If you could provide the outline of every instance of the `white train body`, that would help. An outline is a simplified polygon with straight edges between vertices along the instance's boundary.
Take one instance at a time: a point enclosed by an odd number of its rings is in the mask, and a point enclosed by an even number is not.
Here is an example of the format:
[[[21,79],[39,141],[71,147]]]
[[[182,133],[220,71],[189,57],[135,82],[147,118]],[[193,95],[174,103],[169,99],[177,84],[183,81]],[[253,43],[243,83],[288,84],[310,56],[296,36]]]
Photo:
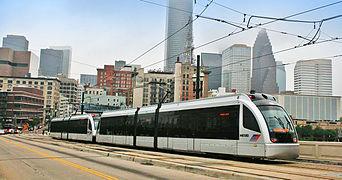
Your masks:
[[[102,143],[108,143],[121,145],[136,146],[183,151],[216,153],[243,156],[263,158],[275,158],[290,159],[297,158],[299,153],[299,145],[297,141],[297,135],[293,124],[286,112],[276,103],[275,99],[271,96],[263,94],[248,95],[244,94],[237,94],[235,95],[174,103],[163,104],[159,110],[158,121],[155,121],[157,105],[153,106],[143,107],[139,110],[133,109],[106,112],[101,115],[101,120],[99,132],[96,136],[96,141]]]
[[[68,117],[60,118],[56,118],[52,119],[50,127],[50,136],[54,138],[62,139],[79,140],[87,141],[91,141],[95,142],[96,132],[96,123],[91,115],[87,114],[83,115],[79,115]]]

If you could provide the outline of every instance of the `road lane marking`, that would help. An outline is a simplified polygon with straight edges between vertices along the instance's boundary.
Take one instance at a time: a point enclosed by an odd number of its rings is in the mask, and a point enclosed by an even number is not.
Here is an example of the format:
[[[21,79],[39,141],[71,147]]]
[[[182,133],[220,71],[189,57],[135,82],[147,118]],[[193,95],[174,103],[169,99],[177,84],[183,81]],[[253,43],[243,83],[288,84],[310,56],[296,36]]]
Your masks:
[[[105,179],[112,180],[119,180],[119,179],[108,175],[88,168],[71,162],[64,160],[48,154],[32,149],[25,146],[21,145],[15,143],[2,138],[0,138],[0,140],[1,140],[8,143],[22,148],[41,155],[49,158],[60,162],[76,168],[87,172],[97,176],[101,177]]]

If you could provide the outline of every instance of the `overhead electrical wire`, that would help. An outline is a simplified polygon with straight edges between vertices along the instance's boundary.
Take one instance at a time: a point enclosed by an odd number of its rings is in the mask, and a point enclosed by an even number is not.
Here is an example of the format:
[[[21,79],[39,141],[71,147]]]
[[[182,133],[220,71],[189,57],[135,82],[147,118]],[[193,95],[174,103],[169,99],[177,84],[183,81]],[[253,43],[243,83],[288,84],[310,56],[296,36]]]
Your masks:
[[[229,34],[218,38],[203,44],[197,47],[194,47],[194,49],[197,49],[208,45],[218,41],[226,38],[233,35],[238,34],[244,31],[255,28],[265,25],[270,24],[279,20],[297,16],[303,14],[314,11],[320,9],[335,5],[342,2],[342,1],[337,1],[339,2],[336,2],[321,6],[311,9],[299,12],[292,15],[286,16],[287,17],[277,19],[267,22],[253,26],[248,27],[248,29],[242,29],[241,31],[229,33]],[[167,60],[181,55],[187,52],[182,52],[180,53],[170,57],[156,62],[143,67],[144,68],[146,68],[157,64],[161,62],[163,62]],[[198,17],[202,16],[200,15],[196,16]],[[336,18],[338,17],[334,17],[332,18]]]
[[[193,19],[184,25],[184,26],[173,33],[158,43],[143,53],[128,63],[127,64],[127,65],[131,64],[139,59],[157,47],[161,44],[165,42],[167,40],[172,37],[179,32],[191,24],[195,22],[198,18],[197,16],[195,19]],[[211,0],[200,13],[201,16],[207,9],[211,4],[214,1],[212,0]],[[143,2],[147,2],[149,1],[143,0],[139,0]],[[154,3],[152,4],[156,4],[158,3]]]

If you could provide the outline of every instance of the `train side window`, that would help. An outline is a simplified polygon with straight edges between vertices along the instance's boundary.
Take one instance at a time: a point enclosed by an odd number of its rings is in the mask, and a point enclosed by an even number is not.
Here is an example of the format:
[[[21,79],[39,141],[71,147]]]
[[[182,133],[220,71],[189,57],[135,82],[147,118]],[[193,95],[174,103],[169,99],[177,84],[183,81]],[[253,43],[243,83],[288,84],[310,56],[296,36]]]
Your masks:
[[[248,128],[246,129],[252,130],[257,132],[261,132],[256,119],[251,111],[245,106],[243,108],[243,127]]]

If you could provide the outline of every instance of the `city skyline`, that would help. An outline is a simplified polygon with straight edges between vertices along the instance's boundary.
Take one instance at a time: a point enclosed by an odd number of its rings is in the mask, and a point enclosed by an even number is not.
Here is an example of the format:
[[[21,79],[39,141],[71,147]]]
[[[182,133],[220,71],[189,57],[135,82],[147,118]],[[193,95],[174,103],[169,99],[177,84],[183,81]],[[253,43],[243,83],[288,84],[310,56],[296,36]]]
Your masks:
[[[79,74],[84,73],[96,74],[96,67],[100,67],[104,64],[112,64],[115,59],[121,59],[130,62],[146,50],[165,38],[165,20],[166,8],[138,1],[119,2],[115,3],[106,1],[102,4],[91,2],[82,3],[82,9],[76,6],[81,2],[54,1],[50,2],[34,1],[30,4],[22,3],[28,7],[23,9],[18,1],[2,1],[5,6],[0,8],[5,15],[0,18],[0,22],[3,26],[0,36],[4,38],[7,34],[24,35],[30,42],[29,49],[37,54],[37,50],[46,47],[58,45],[67,45],[73,47],[73,53],[71,77],[79,79]],[[292,1],[284,3],[274,2],[255,3],[249,0],[244,3],[238,3],[229,4],[230,7],[253,14],[259,14],[277,17],[282,17],[333,2],[314,2],[308,1],[298,2]],[[303,59],[317,59],[339,54],[341,43],[330,42],[310,46],[274,55],[275,59],[284,63],[291,63]],[[198,19],[194,24],[194,43],[195,47],[233,31],[235,28],[227,25],[202,19]],[[241,43],[252,46],[259,29],[253,29],[196,50],[195,55],[203,52],[220,53],[232,44]],[[303,40],[292,36],[288,36],[273,32],[268,32],[274,52],[300,44]],[[265,27],[266,28],[289,32],[306,36],[313,28],[313,24],[305,25],[293,23],[276,22]],[[207,10],[203,15],[225,19],[228,15],[231,21],[242,22],[243,16],[213,4]],[[342,5],[338,4],[334,6],[295,17],[299,19],[318,20],[336,15]],[[142,64],[142,67],[164,59],[164,43],[157,48],[136,61],[135,64]],[[322,27],[322,38],[328,39],[328,35],[334,37],[340,34],[340,30],[341,18],[325,23]],[[337,69],[342,66],[341,61],[333,59],[333,95],[342,95],[342,85],[338,81],[338,77],[342,75]],[[293,90],[293,74],[294,64],[286,66],[287,78],[287,90]],[[194,6],[194,14],[199,14],[208,1],[198,1]],[[38,25],[47,18],[43,17],[49,12],[53,21],[44,26]],[[16,8],[22,9],[19,14],[7,13]],[[149,68],[159,69],[163,67],[163,62]],[[26,13],[31,15],[26,17],[24,21],[19,18]],[[226,5],[225,1],[214,1]],[[260,19],[253,22],[265,22]],[[139,37],[139,42],[132,41]],[[134,7],[129,11],[125,8]],[[88,12],[92,7],[93,13]],[[58,17],[56,12],[61,12]],[[86,20],[80,20],[81,16]],[[165,4],[166,2],[155,2]],[[144,37],[140,38],[143,32]],[[84,65],[76,62],[88,64]],[[85,43],[90,41],[93,43]]]

